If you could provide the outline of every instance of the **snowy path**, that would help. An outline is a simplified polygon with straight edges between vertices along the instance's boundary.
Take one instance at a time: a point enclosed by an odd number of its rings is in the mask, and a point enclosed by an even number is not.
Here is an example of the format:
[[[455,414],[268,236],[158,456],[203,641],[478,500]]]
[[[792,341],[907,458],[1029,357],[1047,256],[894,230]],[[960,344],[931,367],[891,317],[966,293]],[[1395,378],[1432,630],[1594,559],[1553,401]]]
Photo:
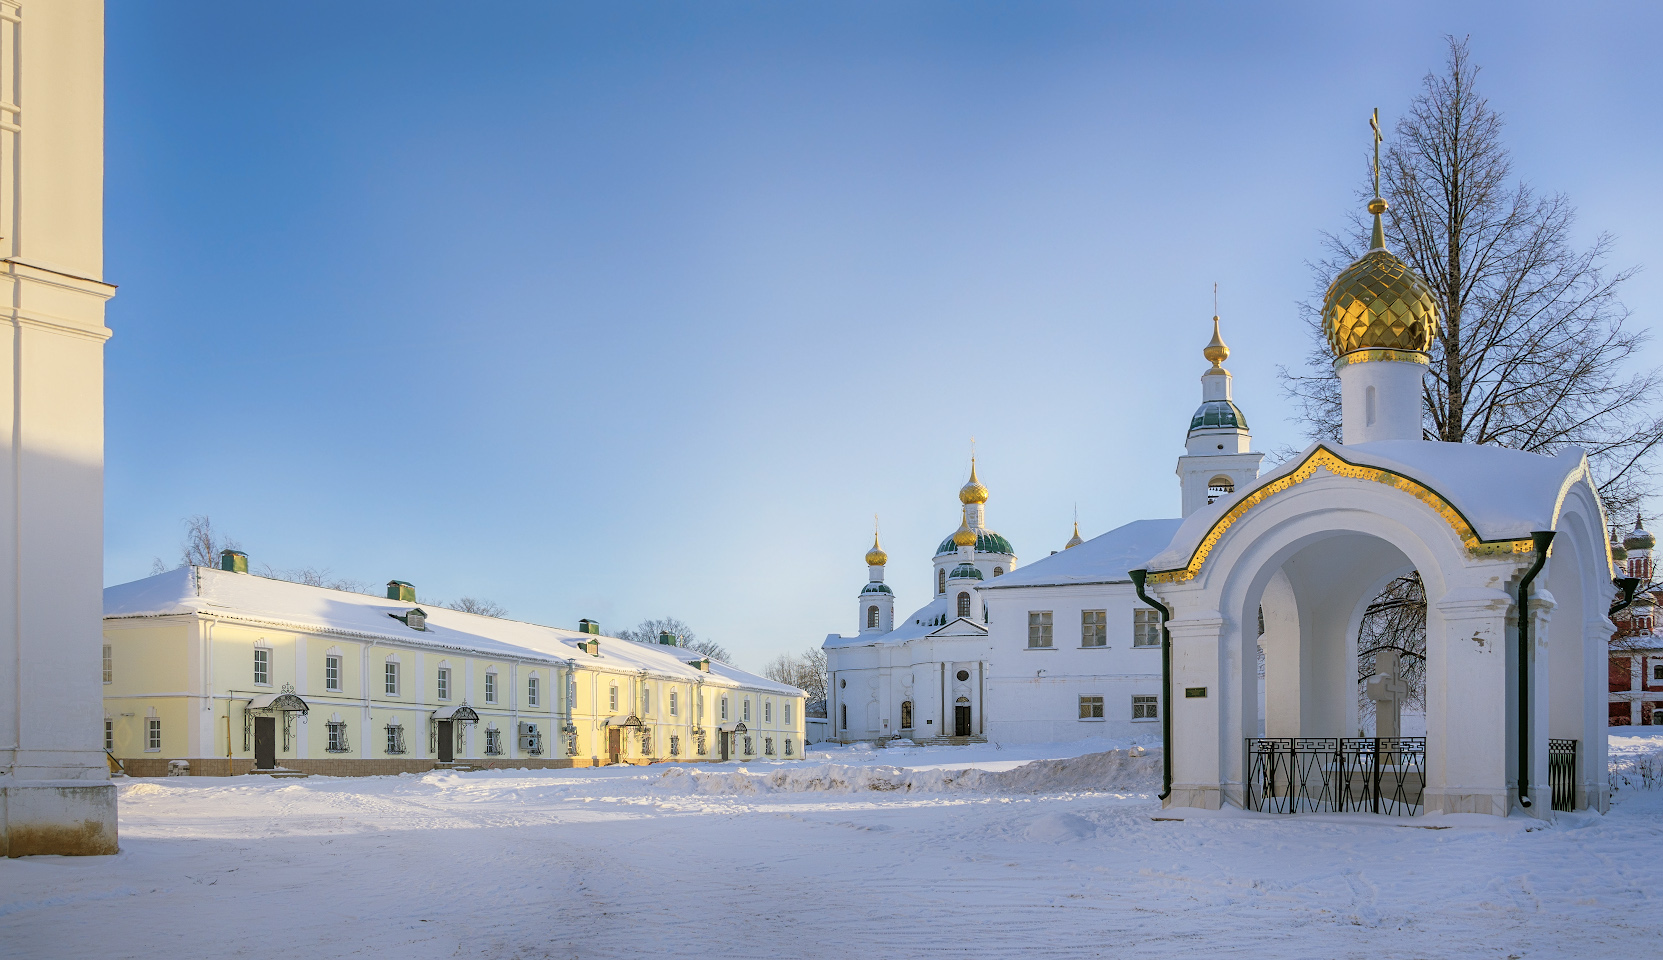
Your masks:
[[[122,788],[122,853],[114,858],[37,858],[0,862],[0,956],[9,957],[598,957],[657,955],[761,957],[1170,957],[1176,948],[1216,957],[1631,957],[1652,951],[1663,932],[1663,791],[1633,791],[1606,817],[1564,815],[1549,828],[1519,819],[1440,818],[1448,829],[1417,829],[1383,817],[1331,817],[1313,823],[1232,817],[1156,823],[1149,795],[929,792],[700,792],[662,767],[273,782],[267,778],[147,780]],[[748,764],[753,774],[825,763],[1009,770],[1013,761],[1079,751],[932,750],[824,753],[792,765]],[[733,765],[700,771],[725,784]]]

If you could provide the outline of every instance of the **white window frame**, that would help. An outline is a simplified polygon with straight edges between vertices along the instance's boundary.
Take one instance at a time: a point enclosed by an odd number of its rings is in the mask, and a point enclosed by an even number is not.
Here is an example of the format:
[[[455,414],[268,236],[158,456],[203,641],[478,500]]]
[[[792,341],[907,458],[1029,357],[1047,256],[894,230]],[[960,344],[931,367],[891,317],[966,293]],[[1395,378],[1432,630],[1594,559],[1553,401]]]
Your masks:
[[[325,655],[325,689],[329,692],[340,692],[342,688],[341,668],[342,664],[342,657],[338,655]]]
[[[103,644],[102,649],[102,683],[109,684],[113,683],[113,648],[111,644]]]
[[[484,675],[484,694],[485,702],[494,704],[498,702],[498,673],[494,670],[487,670]]]
[[[784,705],[784,723],[788,726],[792,724],[793,710],[793,702],[788,700]]]
[[[450,667],[441,667],[436,669],[436,696],[438,700],[445,701],[450,700]]]
[[[162,736],[161,727],[161,718],[149,715],[146,719],[146,736],[144,752],[160,752]]]
[[[540,703],[539,677],[532,675],[527,677],[527,707],[538,707]]]
[[[1084,694],[1078,696],[1079,720],[1083,722],[1098,722],[1105,720],[1104,701],[1104,696],[1092,694]]]
[[[609,685],[609,712],[613,714],[617,713],[619,702],[619,689],[616,683]]]
[[[386,696],[399,696],[401,686],[400,665],[398,661],[389,659],[384,663],[384,692]]]
[[[113,754],[114,744],[114,740],[113,719],[109,717],[104,717],[104,743],[106,752]]]
[[[1140,649],[1159,649],[1161,644],[1159,612],[1151,608],[1139,607],[1133,610],[1133,647]]]
[[[668,708],[670,717],[674,717],[678,716],[678,710],[679,706],[678,697],[678,692],[672,689],[669,694]]]
[[[721,715],[720,719],[724,722],[728,720],[729,706],[728,697],[724,696],[720,698],[721,704]]]
[[[1034,650],[1047,649],[1054,649],[1053,625],[1053,610],[1029,610],[1028,615],[1028,649]]]
[[[1159,720],[1159,698],[1155,695],[1132,695],[1131,699],[1132,709],[1132,722],[1153,722]]]
[[[1103,609],[1081,610],[1081,649],[1099,649],[1107,647],[1107,611]]]
[[[253,652],[253,681],[256,686],[271,686],[271,649],[266,647],[254,647]]]
[[[763,701],[763,723],[771,723],[771,700],[765,699]]]
[[[385,728],[386,739],[385,748],[386,754],[391,756],[402,755],[408,752],[404,740],[404,731],[402,723],[388,723]]]
[[[741,721],[749,723],[751,719],[751,702],[748,697],[743,699],[742,704],[742,714]]]

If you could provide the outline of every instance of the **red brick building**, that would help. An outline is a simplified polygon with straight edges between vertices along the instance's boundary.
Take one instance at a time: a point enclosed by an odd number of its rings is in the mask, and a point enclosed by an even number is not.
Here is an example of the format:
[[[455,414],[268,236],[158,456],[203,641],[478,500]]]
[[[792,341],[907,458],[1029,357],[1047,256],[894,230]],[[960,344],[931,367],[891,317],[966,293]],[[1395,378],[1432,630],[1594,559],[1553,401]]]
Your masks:
[[[1617,629],[1612,640],[1609,662],[1609,725],[1614,726],[1637,725],[1663,725],[1663,676],[1663,637],[1656,625],[1656,612],[1663,599],[1663,587],[1653,582],[1652,549],[1656,544],[1639,519],[1635,527],[1619,544],[1613,532],[1611,551],[1615,565],[1621,575],[1641,579],[1642,585],[1632,605],[1612,616]]]

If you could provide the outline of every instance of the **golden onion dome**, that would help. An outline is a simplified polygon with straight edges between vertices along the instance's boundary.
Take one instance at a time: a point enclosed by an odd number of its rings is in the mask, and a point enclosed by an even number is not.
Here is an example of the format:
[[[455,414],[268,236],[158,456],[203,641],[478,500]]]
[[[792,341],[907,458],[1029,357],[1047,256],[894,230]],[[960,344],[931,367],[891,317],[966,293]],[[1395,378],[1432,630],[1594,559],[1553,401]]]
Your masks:
[[[953,543],[959,547],[973,547],[977,541],[977,533],[968,526],[968,518],[960,522],[961,526],[952,536]]]
[[[1375,197],[1367,208],[1375,216],[1370,250],[1336,277],[1326,292],[1322,313],[1323,331],[1337,359],[1358,350],[1387,350],[1426,353],[1430,348],[1438,326],[1437,304],[1428,285],[1404,262],[1384,248],[1381,214],[1388,208],[1385,200]]]
[[[875,531],[873,547],[865,554],[865,560],[868,566],[884,566],[887,562],[887,554],[882,549],[880,545],[877,533]]]
[[[1230,356],[1230,349],[1222,342],[1219,326],[1219,316],[1213,316],[1214,330],[1212,339],[1203,351],[1204,356],[1215,368],[1221,366],[1222,362]]]
[[[1084,542],[1079,533],[1077,520],[1075,522],[1073,535],[1069,541],[1065,544],[1065,549],[1069,549],[1080,545]]]
[[[975,461],[972,457],[972,468],[969,481],[959,490],[959,498],[962,504],[968,505],[985,503],[988,499],[989,494],[987,488],[977,479]]]

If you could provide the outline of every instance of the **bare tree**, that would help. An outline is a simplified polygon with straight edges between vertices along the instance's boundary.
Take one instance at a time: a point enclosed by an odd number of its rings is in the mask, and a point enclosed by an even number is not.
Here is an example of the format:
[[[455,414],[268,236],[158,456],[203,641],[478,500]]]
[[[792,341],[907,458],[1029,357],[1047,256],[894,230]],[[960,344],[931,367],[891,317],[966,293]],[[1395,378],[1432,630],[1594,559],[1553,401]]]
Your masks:
[[[492,600],[464,596],[453,602],[447,602],[442,605],[451,609],[468,613],[497,618],[503,618],[507,616],[508,612],[506,608]]]
[[[800,655],[781,654],[762,668],[762,675],[774,681],[791,685],[804,690],[807,702],[824,701],[827,686],[826,659],[823,650],[817,647],[811,647]]]
[[[688,625],[676,618],[644,619],[636,628],[619,631],[617,637],[645,644],[660,644],[660,634],[667,633],[676,638],[676,646],[692,650],[700,654],[725,663],[731,663],[733,657],[724,646],[713,640],[699,638]]]
[[[196,566],[219,567],[221,552],[226,549],[239,550],[241,546],[237,541],[214,530],[210,518],[206,515],[195,515],[182,521],[186,529],[185,536],[180,546],[181,566]],[[158,557],[153,565],[153,572],[164,572],[155,568],[162,567],[162,562]]]
[[[1616,294],[1633,270],[1606,270],[1613,239],[1602,233],[1583,249],[1573,245],[1574,208],[1563,194],[1543,196],[1514,174],[1511,158],[1501,139],[1503,120],[1476,88],[1479,69],[1471,64],[1468,40],[1449,37],[1445,72],[1425,76],[1422,90],[1397,124],[1382,158],[1383,191],[1391,205],[1384,220],[1388,246],[1427,281],[1438,304],[1439,326],[1425,383],[1425,436],[1432,440],[1495,445],[1551,455],[1574,445],[1587,451],[1608,508],[1627,511],[1651,492],[1650,460],[1663,437],[1663,422],[1653,398],[1663,381],[1656,369],[1633,372],[1627,367],[1649,336],[1624,325],[1630,315]],[[1306,373],[1281,372],[1285,393],[1299,405],[1312,439],[1337,439],[1340,424],[1338,383],[1321,329],[1320,298],[1301,306],[1314,338]],[[1363,253],[1369,231],[1357,212],[1349,236],[1325,235],[1330,257],[1312,266],[1320,288]]]
[[[1398,676],[1408,685],[1408,694],[1403,706],[1424,710],[1426,647],[1426,602],[1423,582],[1418,573],[1410,573],[1391,582],[1366,608],[1359,633],[1357,667],[1359,718],[1364,721],[1372,720],[1376,703],[1366,695],[1367,684],[1377,673],[1377,655],[1386,650],[1398,653]]]
[[[374,595],[378,592],[368,584],[359,580],[334,576],[328,568],[308,567],[288,569],[277,569],[268,564],[261,567],[257,574],[263,577],[330,589],[361,594]]]

